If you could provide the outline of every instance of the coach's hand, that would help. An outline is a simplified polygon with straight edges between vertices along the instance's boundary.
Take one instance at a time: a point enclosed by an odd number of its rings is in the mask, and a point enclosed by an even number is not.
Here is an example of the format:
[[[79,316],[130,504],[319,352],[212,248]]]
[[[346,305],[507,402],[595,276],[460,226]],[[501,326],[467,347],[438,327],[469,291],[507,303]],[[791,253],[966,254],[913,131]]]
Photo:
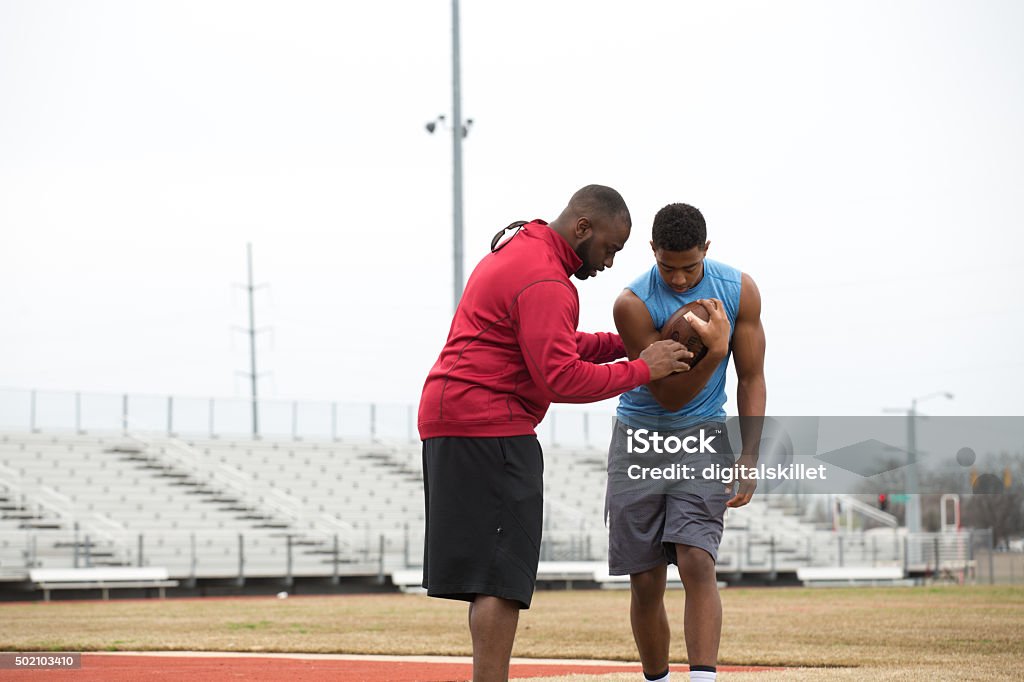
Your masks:
[[[653,343],[640,353],[639,358],[645,361],[650,369],[651,381],[660,379],[675,373],[688,371],[691,367],[686,361],[692,358],[693,354],[684,346],[676,341],[668,340],[661,340]]]
[[[687,313],[685,317],[708,350],[708,354],[715,358],[721,359],[727,356],[731,326],[725,311],[722,301],[713,298],[697,300],[709,312],[709,320],[705,322],[691,312]]]
[[[727,494],[736,491],[732,498],[727,502],[727,506],[734,508],[744,506],[751,500],[756,488],[756,479],[744,476],[744,470],[748,471],[756,467],[758,458],[747,455],[741,455],[735,463],[733,471],[733,482],[725,486]]]

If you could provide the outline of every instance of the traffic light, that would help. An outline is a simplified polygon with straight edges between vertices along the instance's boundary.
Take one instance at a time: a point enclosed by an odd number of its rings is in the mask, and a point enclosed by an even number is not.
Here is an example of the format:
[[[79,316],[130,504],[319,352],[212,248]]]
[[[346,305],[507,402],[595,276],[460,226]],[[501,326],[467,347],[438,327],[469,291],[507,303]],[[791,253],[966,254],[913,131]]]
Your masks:
[[[887,494],[878,494],[878,506],[881,511],[887,511],[888,505],[888,498]]]

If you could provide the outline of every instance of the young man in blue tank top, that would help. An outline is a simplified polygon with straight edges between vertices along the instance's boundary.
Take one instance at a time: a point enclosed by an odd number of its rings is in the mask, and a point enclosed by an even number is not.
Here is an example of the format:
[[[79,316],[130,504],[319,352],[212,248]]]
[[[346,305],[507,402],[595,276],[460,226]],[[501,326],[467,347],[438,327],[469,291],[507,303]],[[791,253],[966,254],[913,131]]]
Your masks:
[[[711,316],[706,324],[691,314],[686,316],[708,349],[707,355],[689,371],[658,380],[621,395],[609,454],[607,508],[609,531],[609,572],[614,575],[630,575],[632,629],[647,680],[668,680],[670,631],[664,600],[668,562],[677,564],[685,592],[684,630],[691,680],[715,680],[722,619],[715,566],[726,507],[741,507],[750,501],[756,483],[744,480],[730,485],[710,479],[635,484],[646,454],[657,453],[658,445],[669,445],[667,461],[696,473],[712,462],[725,467],[755,466],[766,397],[764,372],[765,334],[760,320],[761,298],[751,276],[706,257],[709,245],[704,218],[695,207],[679,203],[663,207],[654,218],[651,244],[656,264],[624,290],[614,304],[614,320],[631,360],[661,336],[660,329],[674,312],[687,303],[700,300]],[[743,444],[736,460],[725,433],[726,369],[732,355],[738,380],[737,399]]]

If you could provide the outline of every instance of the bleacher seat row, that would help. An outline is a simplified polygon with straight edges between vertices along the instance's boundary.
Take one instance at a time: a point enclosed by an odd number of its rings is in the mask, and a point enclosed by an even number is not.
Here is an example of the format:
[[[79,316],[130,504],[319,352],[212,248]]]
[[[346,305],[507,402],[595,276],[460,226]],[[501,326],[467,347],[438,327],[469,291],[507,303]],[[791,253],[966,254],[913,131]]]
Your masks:
[[[418,566],[422,556],[423,497],[419,445],[405,442],[193,439],[186,440],[150,435],[0,432],[0,576],[30,569],[128,565],[167,567],[170,579],[205,577],[355,574]],[[607,554],[603,516],[606,478],[604,454],[596,449],[547,447],[545,451],[545,539],[541,557],[547,561],[602,561]],[[830,533],[768,496],[759,496],[749,506],[728,512],[719,571],[781,570],[829,560],[820,547]],[[873,561],[892,559],[894,544],[876,541],[870,549]]]

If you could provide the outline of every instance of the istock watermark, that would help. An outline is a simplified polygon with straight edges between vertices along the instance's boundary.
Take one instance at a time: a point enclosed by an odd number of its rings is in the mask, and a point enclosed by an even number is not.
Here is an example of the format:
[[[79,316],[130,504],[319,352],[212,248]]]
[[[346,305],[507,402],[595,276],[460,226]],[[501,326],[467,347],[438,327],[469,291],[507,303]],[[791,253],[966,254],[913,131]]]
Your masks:
[[[676,454],[681,452],[689,454],[717,454],[713,442],[720,431],[708,436],[705,428],[701,428],[698,433],[681,437],[676,435],[662,436],[660,432],[646,429],[636,429],[628,428],[627,432],[627,454]]]
[[[745,480],[757,481],[757,494],[842,494],[1000,496],[1014,502],[1024,497],[1024,416],[965,416],[924,418],[917,416],[769,416],[709,421],[680,428],[671,423],[661,424],[615,422],[608,457],[609,494],[627,491],[670,493],[704,490],[707,486]]]
[[[782,464],[750,466],[741,465],[725,466],[714,464],[702,467],[680,464],[675,464],[663,467],[645,467],[638,464],[632,464],[627,467],[627,476],[632,480],[700,481],[713,480],[728,484],[734,481],[763,481],[826,480],[828,473],[825,465],[811,466],[801,463],[791,463],[787,465]]]

